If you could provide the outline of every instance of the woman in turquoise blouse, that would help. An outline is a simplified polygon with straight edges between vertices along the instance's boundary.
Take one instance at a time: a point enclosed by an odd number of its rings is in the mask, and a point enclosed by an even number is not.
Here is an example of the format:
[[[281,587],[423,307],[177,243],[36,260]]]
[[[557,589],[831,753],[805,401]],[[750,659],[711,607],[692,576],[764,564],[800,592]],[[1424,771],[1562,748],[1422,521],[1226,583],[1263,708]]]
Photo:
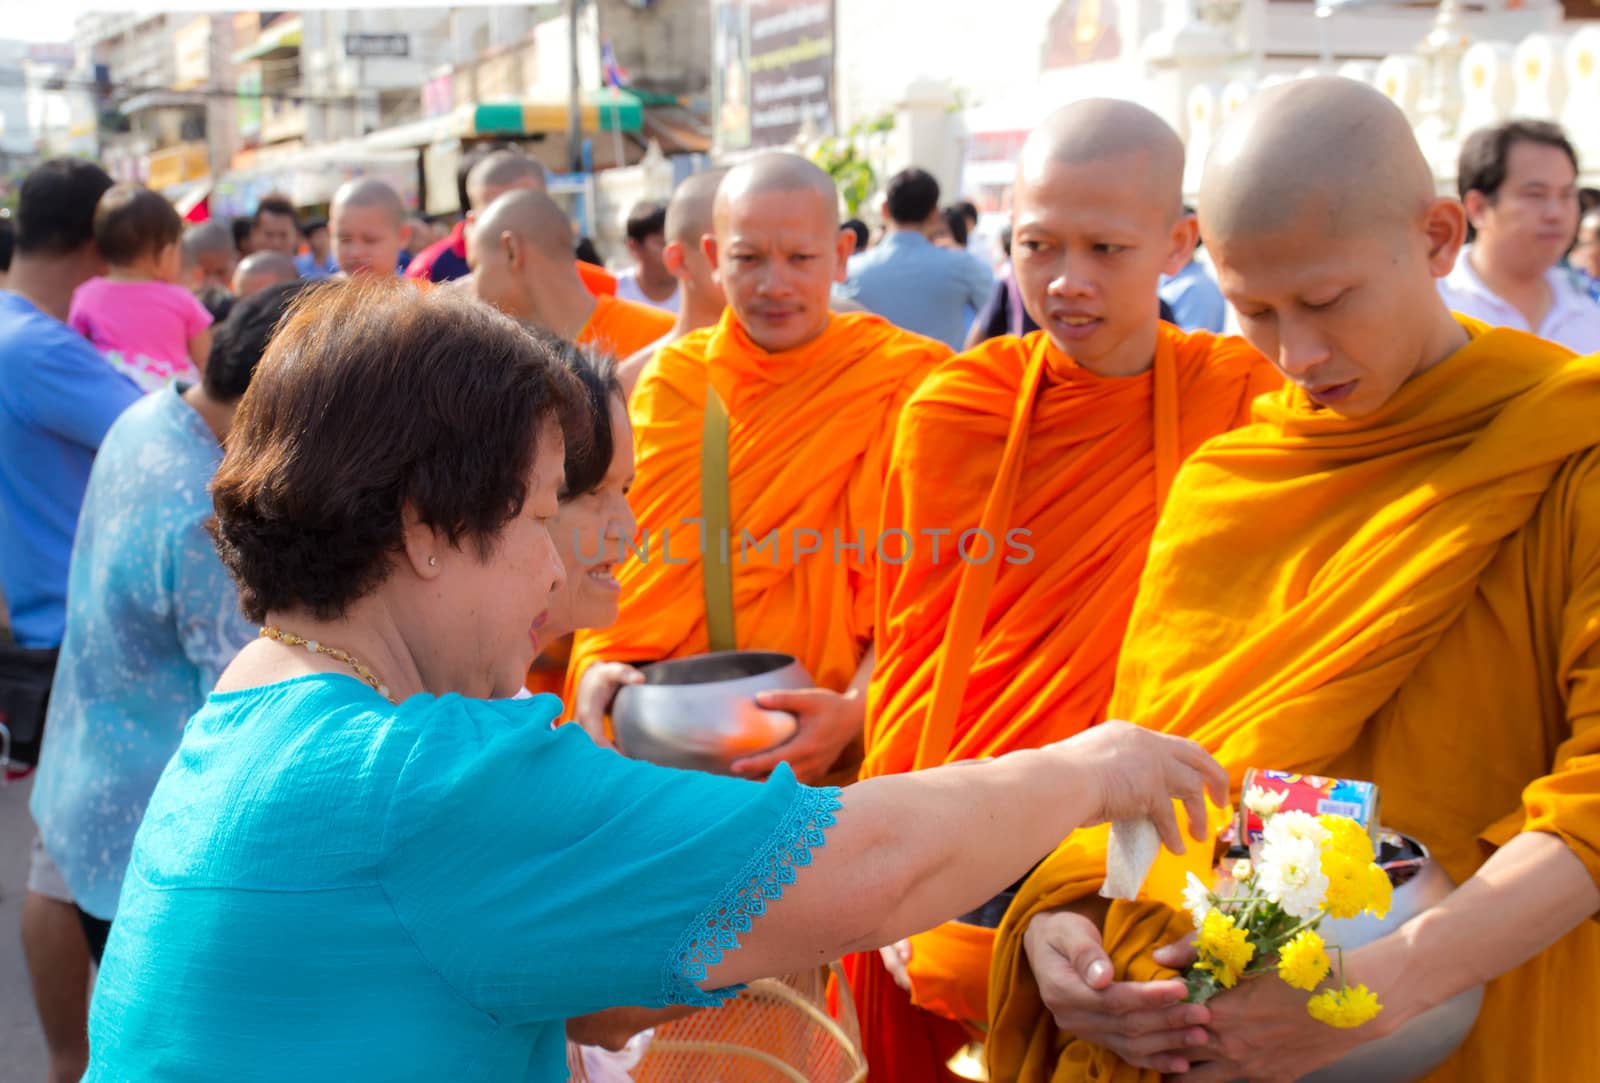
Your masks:
[[[470,300],[385,282],[352,282],[315,291],[280,330],[239,410],[214,487],[217,547],[262,635],[227,668],[157,785],[136,839],[91,1010],[91,1080],[560,1080],[565,1069],[564,1020],[619,1005],[716,1004],[741,983],[882,945],[961,913],[995,894],[1081,823],[1149,817],[1181,847],[1170,795],[1197,809],[1203,786],[1222,798],[1227,779],[1198,745],[1114,723],[1049,748],[830,790],[801,787],[785,767],[764,784],[656,768],[596,746],[577,726],[550,728],[561,707],[552,696],[510,702],[538,648],[544,617],[565,575],[550,537],[567,440],[587,439],[574,381],[536,338]]]

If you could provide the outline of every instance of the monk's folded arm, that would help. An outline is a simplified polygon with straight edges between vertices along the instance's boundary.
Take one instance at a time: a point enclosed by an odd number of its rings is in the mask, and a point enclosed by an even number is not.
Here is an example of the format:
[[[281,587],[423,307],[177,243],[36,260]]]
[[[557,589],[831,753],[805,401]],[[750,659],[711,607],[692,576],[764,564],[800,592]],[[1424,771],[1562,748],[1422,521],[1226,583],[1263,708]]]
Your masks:
[[[1092,813],[1093,784],[1071,768],[1069,759],[1052,750],[1029,750],[980,765],[954,765],[866,780],[846,788],[836,824],[795,881],[741,939],[741,948],[709,971],[704,987],[714,988],[819,965],[853,952],[872,950],[928,929],[987,900],[1000,887],[1013,881]]]
[[[1388,1032],[1460,992],[1506,973],[1543,951],[1575,927],[1600,912],[1600,890],[1582,859],[1558,836],[1530,830],[1511,839],[1449,897],[1389,936],[1351,954],[1347,962],[1354,974],[1373,987],[1386,1007],[1378,1021]]]

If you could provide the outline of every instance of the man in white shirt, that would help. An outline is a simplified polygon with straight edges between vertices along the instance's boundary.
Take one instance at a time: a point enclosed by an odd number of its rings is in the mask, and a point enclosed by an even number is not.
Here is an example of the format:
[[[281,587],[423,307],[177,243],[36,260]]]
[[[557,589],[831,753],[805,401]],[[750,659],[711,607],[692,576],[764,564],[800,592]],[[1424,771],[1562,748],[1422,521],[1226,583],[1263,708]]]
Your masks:
[[[1473,243],[1463,248],[1454,270],[1439,283],[1440,292],[1453,310],[1488,323],[1531,332],[1583,354],[1600,352],[1600,306],[1576,287],[1559,262],[1574,239],[1579,217],[1576,152],[1559,127],[1547,122],[1518,120],[1473,133],[1462,146],[1457,181],[1473,235]]]
[[[617,275],[617,296],[623,299],[652,306],[675,314],[679,311],[680,299],[678,280],[664,265],[666,207],[663,203],[643,202],[633,206],[626,223],[626,243],[635,266]]]

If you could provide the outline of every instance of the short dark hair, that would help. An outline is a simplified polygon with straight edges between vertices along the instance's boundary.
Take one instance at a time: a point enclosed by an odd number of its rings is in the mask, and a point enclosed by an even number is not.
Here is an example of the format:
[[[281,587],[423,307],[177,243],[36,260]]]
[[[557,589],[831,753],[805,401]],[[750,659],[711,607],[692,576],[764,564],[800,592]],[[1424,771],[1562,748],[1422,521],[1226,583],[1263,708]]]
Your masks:
[[[8,273],[11,265],[15,241],[15,229],[10,215],[0,215],[0,273]]]
[[[626,234],[628,239],[641,244],[654,235],[665,235],[666,208],[664,204],[653,202],[640,202],[633,207],[626,220]]]
[[[58,158],[44,162],[25,177],[20,188],[16,217],[16,251],[24,255],[36,253],[60,255],[75,252],[93,240],[95,209],[101,196],[114,182],[98,165],[83,160]]]
[[[251,219],[253,226],[259,225],[264,214],[270,214],[287,217],[299,228],[295,208],[292,202],[286,197],[279,195],[267,195],[260,200]]]
[[[328,621],[383,584],[402,542],[407,507],[457,546],[470,541],[485,558],[528,496],[526,485],[541,427],[547,420],[560,424],[570,440],[582,440],[585,428],[579,391],[558,358],[509,318],[454,290],[421,291],[389,277],[365,276],[303,293],[270,343],[240,404],[212,487],[216,514],[212,527],[220,557],[238,584],[243,612],[255,622],[271,611],[303,608]]]
[[[326,230],[330,227],[328,221],[324,218],[313,218],[305,222],[300,228],[303,235],[309,238],[310,235],[320,230]]]
[[[1463,142],[1458,161],[1458,192],[1463,200],[1470,191],[1478,191],[1492,201],[1496,199],[1506,177],[1511,149],[1519,143],[1529,143],[1553,147],[1562,151],[1572,164],[1575,172],[1579,169],[1576,152],[1560,126],[1549,121],[1518,119],[1474,132]]]
[[[615,447],[615,435],[612,429],[610,410],[613,399],[626,405],[626,394],[617,376],[614,360],[607,354],[576,345],[541,331],[535,333],[573,376],[581,389],[581,403],[588,425],[588,439],[571,443],[566,448],[564,482],[559,496],[563,501],[595,490],[600,486],[609,470]]]
[[[940,191],[938,183],[930,173],[912,166],[897,173],[889,179],[885,192],[889,216],[894,222],[902,224],[920,224],[926,222],[939,206]]]
[[[253,219],[243,218],[237,218],[231,222],[230,227],[235,245],[236,251],[242,252],[245,246],[249,241],[253,226]]]
[[[164,248],[182,240],[183,221],[170,202],[163,195],[137,184],[117,184],[101,196],[94,215],[94,237],[101,254],[111,265],[127,265],[144,256],[155,256]]]
[[[1592,187],[1581,187],[1578,193],[1580,210],[1580,214],[1587,214],[1591,211],[1600,208],[1600,190]]]
[[[226,316],[216,326],[202,381],[206,394],[216,402],[232,404],[243,396],[275,330],[298,295],[305,289],[318,283],[300,280],[293,282],[275,284],[232,304]]]
[[[957,205],[953,205],[943,209],[941,213],[947,228],[956,244],[963,248],[967,245],[969,233],[965,217]]]
[[[213,285],[201,290],[197,295],[198,300],[212,317],[214,325],[221,324],[229,315],[237,299],[231,291],[219,285]]]
[[[870,237],[870,231],[865,222],[857,218],[850,218],[843,223],[841,227],[852,232],[856,238],[855,252],[866,251]]]
[[[968,224],[969,231],[980,219],[980,214],[975,204],[968,200],[959,200],[951,204],[952,209],[956,210]]]

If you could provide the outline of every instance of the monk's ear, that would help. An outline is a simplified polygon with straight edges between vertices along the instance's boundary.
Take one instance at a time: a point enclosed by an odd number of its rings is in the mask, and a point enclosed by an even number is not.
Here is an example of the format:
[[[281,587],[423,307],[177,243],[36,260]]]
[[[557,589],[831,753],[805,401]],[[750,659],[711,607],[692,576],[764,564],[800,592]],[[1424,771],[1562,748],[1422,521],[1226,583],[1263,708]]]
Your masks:
[[[849,241],[848,252],[845,253],[845,258],[856,253],[856,235],[853,230],[841,225],[840,230],[841,236]]]
[[[718,242],[715,233],[707,233],[700,238],[702,250],[713,270],[720,272],[720,266]]]
[[[847,282],[848,272],[848,259],[854,250],[855,240],[853,232],[847,229],[840,228],[837,233],[835,242],[836,250],[836,264],[833,281],[841,284]]]
[[[1168,275],[1178,274],[1191,260],[1199,239],[1198,222],[1197,217],[1190,213],[1182,213],[1174,223],[1169,236],[1169,246],[1163,272]]]
[[[1443,278],[1454,268],[1459,253],[1465,241],[1467,225],[1467,212],[1462,203],[1454,198],[1440,197],[1431,202],[1424,213],[1423,225],[1427,243],[1427,257],[1430,270],[1435,278]]]
[[[684,269],[686,252],[684,243],[676,241],[665,244],[662,250],[662,264],[670,274],[677,276]]]

